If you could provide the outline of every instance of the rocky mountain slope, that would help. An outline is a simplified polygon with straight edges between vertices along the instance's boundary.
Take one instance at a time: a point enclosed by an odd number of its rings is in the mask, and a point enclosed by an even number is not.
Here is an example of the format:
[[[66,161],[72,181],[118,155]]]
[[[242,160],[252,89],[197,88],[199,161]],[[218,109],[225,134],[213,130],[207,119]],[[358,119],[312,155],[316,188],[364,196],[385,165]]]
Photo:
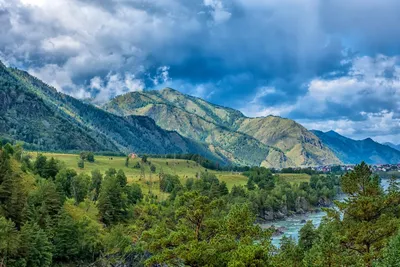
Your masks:
[[[219,147],[231,155],[231,159],[240,158],[250,158],[254,163],[254,155],[257,160],[262,156],[261,165],[269,167],[281,167],[308,166],[340,163],[339,159],[313,134],[299,124],[291,120],[278,117],[251,118],[245,117],[240,111],[212,104],[202,99],[186,95],[170,88],[159,91],[133,92],[115,98],[103,106],[105,110],[121,116],[138,115],[148,116],[154,119],[160,127],[170,130],[175,130],[184,136]],[[264,150],[264,146],[269,148],[268,153],[258,150],[256,156],[254,152],[254,145]]]
[[[208,145],[183,137],[176,132],[164,130],[155,124],[152,119],[140,116],[132,116],[120,117],[64,94],[58,92],[38,79],[20,70],[6,67],[0,63],[0,136],[16,140],[24,141],[32,149],[65,151],[70,150],[113,151],[159,154],[170,153],[197,153],[215,160],[227,161],[216,153],[210,151]]]
[[[362,140],[354,140],[343,136],[333,131],[323,132],[313,130],[314,134],[318,136],[322,141],[325,144],[337,155],[339,159],[345,163],[352,164],[357,164],[363,161],[369,164],[375,164],[390,163],[394,164],[400,162],[400,151],[394,149],[390,147],[376,142],[369,138]]]

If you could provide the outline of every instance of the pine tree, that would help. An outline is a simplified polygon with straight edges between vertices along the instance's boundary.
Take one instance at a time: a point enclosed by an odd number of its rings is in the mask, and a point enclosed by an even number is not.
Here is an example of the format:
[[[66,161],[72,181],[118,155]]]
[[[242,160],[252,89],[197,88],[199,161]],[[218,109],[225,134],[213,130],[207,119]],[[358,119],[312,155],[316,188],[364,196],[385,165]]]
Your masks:
[[[94,195],[93,196],[93,201],[96,201],[98,198],[100,191],[101,186],[103,179],[103,177],[99,170],[93,170],[91,174],[92,174],[91,181],[90,191],[92,191]]]
[[[53,246],[44,230],[40,228],[37,224],[27,223],[22,227],[21,232],[21,253],[27,266],[37,267],[46,266],[51,266],[52,262],[53,253]]]
[[[72,176],[71,185],[71,191],[73,196],[75,200],[75,204],[78,204],[84,200],[89,190],[90,182],[90,178],[91,177],[86,174],[82,173],[78,175],[73,177]]]
[[[2,216],[0,216],[0,266],[8,266],[8,261],[17,254],[19,248],[20,238],[20,237],[15,227],[15,224],[10,220],[8,220]]]
[[[121,187],[120,183],[115,176],[106,176],[102,184],[99,197],[97,204],[102,221],[107,225],[110,225],[115,223],[120,222],[125,220],[127,215],[127,197],[124,191],[123,187]]]
[[[122,171],[124,170],[119,170],[116,176],[116,178],[121,187],[125,187],[127,184],[127,178],[124,172]]]
[[[342,225],[340,229],[342,238],[341,243],[345,249],[356,252],[361,256],[365,266],[372,266],[374,260],[380,257],[385,243],[389,237],[395,233],[398,227],[398,223],[392,211],[400,202],[399,195],[385,194],[380,186],[379,176],[373,175],[368,165],[363,162],[356,166],[353,171],[344,175],[341,180],[342,191],[348,195],[348,199],[337,204],[340,213],[342,213],[343,218],[334,210],[330,210],[330,217]]]

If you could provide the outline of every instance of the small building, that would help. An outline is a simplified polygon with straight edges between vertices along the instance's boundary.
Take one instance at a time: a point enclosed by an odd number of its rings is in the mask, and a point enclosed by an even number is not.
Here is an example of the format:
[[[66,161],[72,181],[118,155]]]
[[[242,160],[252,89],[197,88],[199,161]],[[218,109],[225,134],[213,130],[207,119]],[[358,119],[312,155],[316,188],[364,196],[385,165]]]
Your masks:
[[[132,159],[138,158],[138,155],[134,153],[130,153],[132,154],[129,154],[129,158]]]

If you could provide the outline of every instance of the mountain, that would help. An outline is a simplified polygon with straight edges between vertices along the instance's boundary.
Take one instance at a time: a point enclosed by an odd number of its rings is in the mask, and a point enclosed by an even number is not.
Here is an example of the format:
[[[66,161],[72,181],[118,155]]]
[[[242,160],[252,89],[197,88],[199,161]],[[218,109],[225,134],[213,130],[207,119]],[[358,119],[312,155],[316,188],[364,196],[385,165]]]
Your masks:
[[[349,164],[357,164],[363,161],[369,164],[377,164],[390,163],[394,164],[400,162],[400,151],[394,149],[386,145],[383,145],[374,141],[370,138],[362,140],[354,140],[343,136],[333,131],[326,132],[318,131],[314,130],[313,133],[320,138],[322,142],[328,146],[338,157],[342,162]]]
[[[390,142],[386,142],[386,143],[383,144],[387,146],[388,146],[399,151],[400,151],[400,144],[396,145]]]
[[[121,117],[107,112],[92,105],[85,103],[70,96],[61,93],[25,72],[12,68],[7,68],[0,62],[0,136],[25,142],[27,146],[33,149],[66,151],[67,150],[113,151],[162,154],[171,153],[197,153],[214,160],[227,161],[211,151],[208,146],[181,136],[177,132],[164,130],[155,124],[152,119],[141,116],[131,116]]]
[[[267,167],[283,167],[308,166],[340,163],[339,159],[312,133],[299,124],[291,120],[273,116],[258,118],[248,118],[239,111],[213,104],[199,98],[183,94],[171,88],[167,88],[160,91],[133,92],[116,97],[102,107],[108,111],[120,116],[138,115],[149,116],[162,128],[170,130],[175,130],[182,135],[198,141],[205,142],[219,149],[219,152],[234,162],[246,161],[256,165],[260,164]]]

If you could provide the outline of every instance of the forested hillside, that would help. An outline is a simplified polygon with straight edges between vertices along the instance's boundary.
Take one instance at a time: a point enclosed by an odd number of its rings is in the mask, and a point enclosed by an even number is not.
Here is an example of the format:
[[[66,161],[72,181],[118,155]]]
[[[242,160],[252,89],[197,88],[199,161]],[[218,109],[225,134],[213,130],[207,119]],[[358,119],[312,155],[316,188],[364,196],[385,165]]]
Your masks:
[[[308,221],[300,231],[298,242],[284,237],[279,248],[273,246],[270,239],[275,229],[263,229],[255,222],[281,216],[284,211],[288,215],[323,206],[335,197],[339,188],[339,177],[313,175],[309,182],[293,183],[285,182],[265,168],[255,167],[244,173],[249,178],[246,186],[234,186],[229,190],[224,182],[219,181],[213,173],[203,172],[199,178],[188,177],[183,184],[181,177],[160,172],[158,187],[169,197],[161,199],[151,193],[145,193],[135,181],[129,181],[123,171],[111,168],[103,172],[94,169],[90,174],[66,168],[62,162],[39,154],[34,160],[18,146],[6,145],[0,148],[0,261],[2,266],[161,266],[300,266],[397,266],[400,262],[398,256],[400,235],[398,235],[400,194],[396,180],[392,179],[387,194],[379,187],[379,177],[373,176],[367,165],[363,163],[357,166],[354,171],[341,177],[341,190],[350,196],[346,202],[337,202],[337,207],[328,209],[328,215],[317,229]],[[147,164],[143,158],[141,164]],[[96,158],[89,158],[95,162]]]

